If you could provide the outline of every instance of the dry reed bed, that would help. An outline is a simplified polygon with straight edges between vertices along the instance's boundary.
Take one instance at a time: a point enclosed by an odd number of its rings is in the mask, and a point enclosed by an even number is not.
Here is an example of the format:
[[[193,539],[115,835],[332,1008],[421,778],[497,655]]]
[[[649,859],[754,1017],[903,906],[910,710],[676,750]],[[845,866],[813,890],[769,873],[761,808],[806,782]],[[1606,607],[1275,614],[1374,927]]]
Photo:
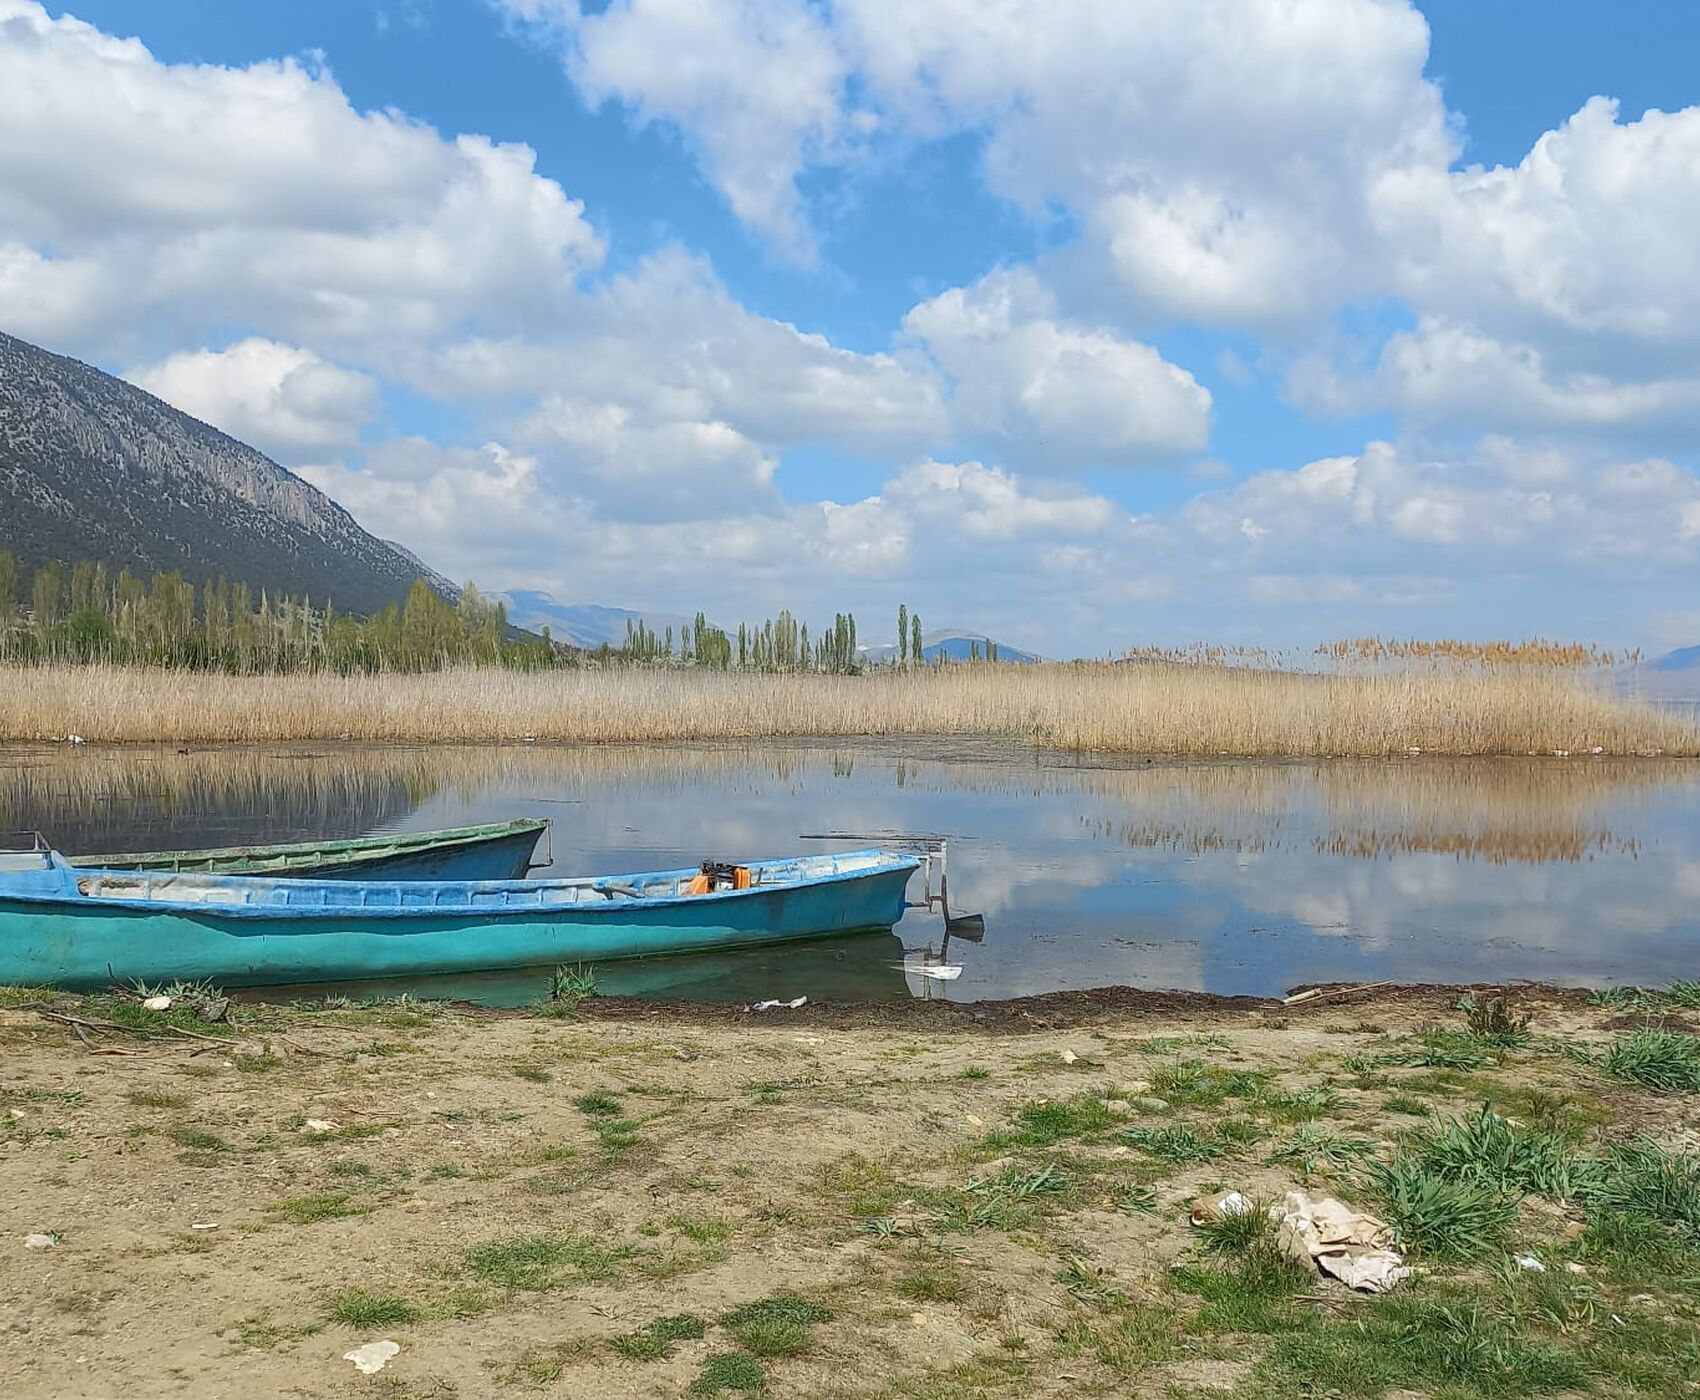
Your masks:
[[[1513,667],[1495,673],[1420,671],[1381,675],[1321,675],[1197,666],[1099,664],[1025,667],[968,666],[858,677],[626,670],[519,673],[487,668],[386,676],[278,675],[247,677],[132,668],[50,667],[0,669],[0,740],[38,740],[75,734],[94,742],[334,740],[479,743],[531,737],[544,741],[647,741],[789,737],[968,735],[1014,739],[1068,749],[1241,756],[1383,756],[1409,751],[1467,755],[1573,752],[1700,754],[1700,729],[1645,705],[1607,698],[1570,673]]]

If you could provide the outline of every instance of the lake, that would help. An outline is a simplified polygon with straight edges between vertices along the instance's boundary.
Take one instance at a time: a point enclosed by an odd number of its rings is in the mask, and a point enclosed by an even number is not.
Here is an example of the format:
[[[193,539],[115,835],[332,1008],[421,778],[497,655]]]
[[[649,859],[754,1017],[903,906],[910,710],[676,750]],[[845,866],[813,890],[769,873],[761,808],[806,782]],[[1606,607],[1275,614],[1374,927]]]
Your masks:
[[[554,822],[540,854],[557,874],[617,873],[866,845],[905,834],[946,837],[952,910],[984,914],[984,941],[942,945],[939,914],[914,908],[893,933],[711,956],[610,964],[596,970],[603,992],[699,999],[980,999],[1115,984],[1269,995],[1315,981],[1654,983],[1700,974],[1700,763],[1599,759],[1180,761],[1046,753],[974,741],[914,740],[649,746],[448,748],[385,747],[224,749],[12,747],[0,750],[0,829],[39,829],[67,853],[240,844],[425,829],[537,814]],[[517,1005],[543,994],[548,968],[297,990],[287,994],[411,992]],[[953,982],[922,975],[921,965],[960,966]]]

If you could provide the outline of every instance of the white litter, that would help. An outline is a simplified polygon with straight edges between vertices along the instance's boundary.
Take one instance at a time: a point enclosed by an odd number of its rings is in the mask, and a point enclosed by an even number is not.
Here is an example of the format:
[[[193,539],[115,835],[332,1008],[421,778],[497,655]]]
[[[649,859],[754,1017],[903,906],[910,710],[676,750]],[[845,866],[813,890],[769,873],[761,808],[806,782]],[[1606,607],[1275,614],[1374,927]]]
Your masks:
[[[150,1011],[161,1012],[169,1010],[173,1003],[172,998],[163,994],[145,999],[142,1003],[143,1008]]]
[[[371,1375],[379,1373],[401,1351],[399,1345],[389,1340],[381,1340],[365,1344],[344,1354],[343,1359],[351,1361],[362,1374]]]
[[[192,1231],[210,1231],[220,1228],[219,1222],[193,1222],[190,1227]]]
[[[903,971],[936,980],[954,980],[960,977],[964,965],[936,964],[910,964],[903,967]]]
[[[1310,1198],[1306,1192],[1289,1191],[1281,1202],[1270,1208],[1270,1217],[1277,1228],[1277,1246],[1295,1259],[1307,1262],[1359,1292],[1384,1293],[1412,1274],[1400,1253],[1391,1247],[1393,1230],[1383,1221],[1350,1209],[1335,1198]]]
[[[24,1247],[28,1249],[41,1249],[55,1247],[59,1241],[59,1236],[55,1234],[41,1233],[32,1233],[24,1237]]]
[[[788,1002],[772,999],[761,1001],[752,1005],[749,1009],[757,1012],[780,1008],[789,1009],[798,1009],[805,1005],[808,999],[806,995]]]
[[[320,1119],[308,1119],[303,1125],[303,1131],[314,1134],[323,1134],[337,1131],[337,1125],[332,1121]]]
[[[1515,1262],[1520,1268],[1526,1271],[1545,1273],[1547,1267],[1537,1258],[1531,1255],[1517,1256]]]
[[[1234,1189],[1208,1201],[1195,1205],[1190,1216],[1193,1226],[1200,1226],[1230,1217],[1249,1214],[1255,1207],[1253,1199]]]
[[[10,1118],[14,1120],[22,1120],[27,1116],[24,1110],[17,1108],[12,1108],[8,1110]]]
[[[1060,1057],[1065,1064],[1071,1065],[1077,1062],[1078,1056],[1071,1050],[1065,1048],[1059,1052]]]

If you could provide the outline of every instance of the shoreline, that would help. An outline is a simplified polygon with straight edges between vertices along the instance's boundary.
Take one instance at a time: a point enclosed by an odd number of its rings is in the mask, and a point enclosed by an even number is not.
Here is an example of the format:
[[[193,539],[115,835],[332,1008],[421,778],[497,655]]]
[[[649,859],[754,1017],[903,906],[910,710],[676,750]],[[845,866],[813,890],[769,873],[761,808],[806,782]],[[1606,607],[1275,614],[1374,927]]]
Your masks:
[[[907,1018],[830,1005],[759,1014],[587,1000],[547,1015],[393,1001],[349,1010],[233,1004],[234,1023],[198,1020],[192,1002],[151,1014],[132,999],[0,991],[0,1312],[0,1357],[11,1396],[391,1393],[454,1400],[495,1393],[560,1397],[761,1393],[776,1397],[1021,1396],[1036,1394],[1521,1394],[1686,1395],[1700,1376],[1692,1341],[1700,1311],[1700,1161],[1700,1092],[1648,1086],[1621,1047],[1651,1034],[1700,1055],[1672,1008],[1592,1005],[1582,990],[1516,986],[1505,1017],[1457,1010],[1458,987],[1361,988],[1342,1001],[1300,1003],[1133,990],[1011,999],[992,1018],[933,1002]],[[1417,1275],[1368,1297],[1277,1254],[1260,1225],[1197,1229],[1188,1213],[1232,1188],[1263,1204],[1298,1189],[1389,1220]],[[1668,1185],[1615,1209],[1539,1178],[1532,1187],[1467,1185],[1452,1122],[1540,1148],[1567,1175],[1634,1193],[1649,1162]],[[380,1340],[395,1346],[382,1378],[363,1382],[346,1354]]]

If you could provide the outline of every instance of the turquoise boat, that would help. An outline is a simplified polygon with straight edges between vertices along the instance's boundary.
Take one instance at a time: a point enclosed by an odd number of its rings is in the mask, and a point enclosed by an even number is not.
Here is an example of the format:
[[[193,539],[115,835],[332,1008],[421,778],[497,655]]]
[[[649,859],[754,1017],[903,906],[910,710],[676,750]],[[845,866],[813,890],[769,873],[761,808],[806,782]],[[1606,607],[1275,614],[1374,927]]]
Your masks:
[[[328,982],[620,959],[750,946],[893,927],[903,916],[907,883],[920,864],[912,855],[871,850],[600,878],[482,881],[394,881],[328,880],[80,868],[50,850],[0,852],[0,983],[92,988],[117,983],[206,979],[223,987]]]
[[[85,869],[113,869],[236,875],[265,875],[328,879],[431,880],[493,880],[522,878],[530,871],[537,842],[550,825],[548,819],[521,819],[459,828],[314,842],[172,851],[67,856],[70,865]]]

